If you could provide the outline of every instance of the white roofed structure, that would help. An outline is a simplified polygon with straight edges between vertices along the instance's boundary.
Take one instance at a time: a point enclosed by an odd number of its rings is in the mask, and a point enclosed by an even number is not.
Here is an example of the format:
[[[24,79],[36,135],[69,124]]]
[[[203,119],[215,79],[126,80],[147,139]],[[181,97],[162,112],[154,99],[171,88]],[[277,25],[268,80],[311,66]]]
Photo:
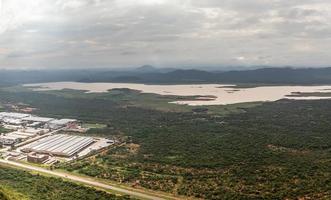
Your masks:
[[[24,147],[22,150],[28,152],[33,152],[54,155],[59,156],[70,157],[76,154],[90,145],[95,142],[93,138],[89,137],[75,136],[60,134],[56,135],[53,135],[42,139],[32,143]]]
[[[31,116],[30,114],[21,113],[7,112],[0,112],[0,117],[3,118],[7,118],[20,119],[25,118]]]
[[[78,120],[74,119],[57,119],[59,120],[54,120],[50,121],[50,124],[63,125],[65,125],[72,122],[76,122]]]
[[[53,118],[39,117],[33,116],[29,116],[24,118],[21,120],[26,121],[37,122],[41,122],[46,123],[51,121],[55,119]]]

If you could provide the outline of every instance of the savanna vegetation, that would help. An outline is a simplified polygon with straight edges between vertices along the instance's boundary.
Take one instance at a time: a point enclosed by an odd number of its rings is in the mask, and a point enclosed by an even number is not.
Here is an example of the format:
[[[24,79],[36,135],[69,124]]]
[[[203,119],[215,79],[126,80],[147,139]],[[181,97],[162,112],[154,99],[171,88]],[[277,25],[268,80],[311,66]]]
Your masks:
[[[331,123],[331,101],[325,100],[304,101],[284,100],[260,104],[248,105],[205,107],[199,109],[190,107],[179,108],[179,106],[169,108],[166,102],[173,97],[161,97],[156,95],[142,94],[122,90],[105,94],[84,94],[78,91],[67,91],[36,92],[26,91],[15,92],[7,89],[0,91],[0,101],[4,103],[10,102],[15,103],[22,102],[36,108],[34,112],[42,116],[69,117],[77,118],[90,123],[100,123],[106,126],[92,128],[87,134],[96,134],[119,138],[122,143],[94,156],[56,166],[62,169],[108,180],[121,182],[133,186],[168,192],[176,194],[209,199],[331,199]],[[155,106],[148,103],[155,100],[159,104]]]
[[[130,199],[129,197],[123,196],[118,196],[101,191],[96,190],[92,188],[65,181],[59,178],[47,177],[36,174],[32,174],[28,172],[11,168],[0,166],[0,200],[39,200],[43,199],[62,200],[75,200],[79,199],[90,200],[119,200]]]

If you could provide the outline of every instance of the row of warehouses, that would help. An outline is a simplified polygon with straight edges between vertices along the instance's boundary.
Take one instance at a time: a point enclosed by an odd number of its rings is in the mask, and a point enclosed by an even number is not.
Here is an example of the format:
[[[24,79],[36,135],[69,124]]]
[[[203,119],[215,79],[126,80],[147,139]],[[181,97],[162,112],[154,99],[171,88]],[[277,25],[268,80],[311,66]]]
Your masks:
[[[96,138],[73,135],[61,134],[56,133],[63,129],[73,131],[79,129],[84,129],[78,125],[77,120],[71,119],[59,119],[40,117],[22,113],[18,113],[0,112],[0,121],[2,126],[12,129],[12,132],[0,134],[0,143],[1,143],[7,146],[15,146],[15,149],[8,148],[6,154],[8,158],[16,160],[25,159],[30,162],[51,164],[60,160],[73,159],[86,155],[92,151],[104,148],[114,143],[115,141],[104,138]]]
[[[6,145],[12,145],[19,142],[23,141],[29,138],[34,137],[37,135],[39,135],[43,134],[47,132],[47,130],[40,129],[36,129],[28,128],[29,129],[24,129],[15,131],[1,135],[0,136],[0,143]]]
[[[0,119],[1,125],[5,128],[13,130],[12,132],[8,133],[0,134],[0,143],[4,145],[13,145],[17,143],[21,142],[33,137],[47,133],[51,130],[55,130],[59,129],[63,127],[77,125],[77,120],[73,119],[58,119],[42,117],[34,116],[30,114],[21,113],[5,112],[0,112]]]
[[[57,129],[72,123],[76,123],[78,121],[74,119],[59,119],[42,117],[34,116],[30,114],[21,113],[5,112],[0,112],[0,121],[5,125],[7,125],[7,127],[24,126],[31,127],[40,127],[52,129]]]

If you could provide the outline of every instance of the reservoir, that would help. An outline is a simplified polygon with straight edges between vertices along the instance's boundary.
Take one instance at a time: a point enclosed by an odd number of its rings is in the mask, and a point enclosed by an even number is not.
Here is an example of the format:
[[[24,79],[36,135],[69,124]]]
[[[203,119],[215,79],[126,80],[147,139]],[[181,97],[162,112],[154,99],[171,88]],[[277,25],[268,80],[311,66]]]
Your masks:
[[[37,91],[54,90],[71,89],[76,90],[83,90],[87,93],[102,93],[114,89],[126,88],[139,91],[143,93],[152,93],[162,95],[189,96],[197,96],[196,100],[169,102],[171,103],[191,105],[193,106],[198,105],[223,105],[249,102],[274,101],[285,98],[302,100],[313,99],[331,99],[331,85],[311,86],[261,86],[249,88],[239,88],[234,85],[214,84],[200,84],[178,85],[152,85],[129,83],[92,83],[70,82],[53,82],[49,83],[26,84],[25,87],[33,87],[33,90]],[[319,95],[289,96],[298,93],[316,93],[321,94],[325,93],[325,95]],[[330,96],[326,94],[330,92]]]

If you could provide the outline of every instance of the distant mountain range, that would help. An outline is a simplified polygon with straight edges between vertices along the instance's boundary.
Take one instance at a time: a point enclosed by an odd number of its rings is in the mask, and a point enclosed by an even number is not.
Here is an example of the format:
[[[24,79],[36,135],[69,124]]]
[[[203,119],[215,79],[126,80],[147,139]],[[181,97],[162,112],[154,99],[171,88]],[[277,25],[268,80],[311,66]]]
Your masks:
[[[151,70],[151,67],[148,72],[134,74],[134,73],[116,76],[110,72],[102,74],[104,76],[92,76],[86,79],[79,80],[85,82],[122,82],[145,83],[165,84],[184,83],[229,83],[274,84],[331,84],[331,68],[301,68],[297,69],[291,68],[266,68],[251,70],[216,72],[197,70],[174,70],[167,72],[161,72],[157,70]]]
[[[0,71],[0,84],[17,84],[43,82],[68,81],[91,82],[126,82],[135,83],[158,84],[179,84],[202,83],[220,83],[253,84],[301,84],[305,85],[312,84],[331,84],[331,68],[292,68],[288,67],[284,68],[265,68],[249,70],[223,71],[206,71],[193,69],[183,70],[185,69],[163,68],[156,68],[150,65],[146,65],[135,69],[123,71],[105,70],[42,70],[20,71],[4,70]]]

